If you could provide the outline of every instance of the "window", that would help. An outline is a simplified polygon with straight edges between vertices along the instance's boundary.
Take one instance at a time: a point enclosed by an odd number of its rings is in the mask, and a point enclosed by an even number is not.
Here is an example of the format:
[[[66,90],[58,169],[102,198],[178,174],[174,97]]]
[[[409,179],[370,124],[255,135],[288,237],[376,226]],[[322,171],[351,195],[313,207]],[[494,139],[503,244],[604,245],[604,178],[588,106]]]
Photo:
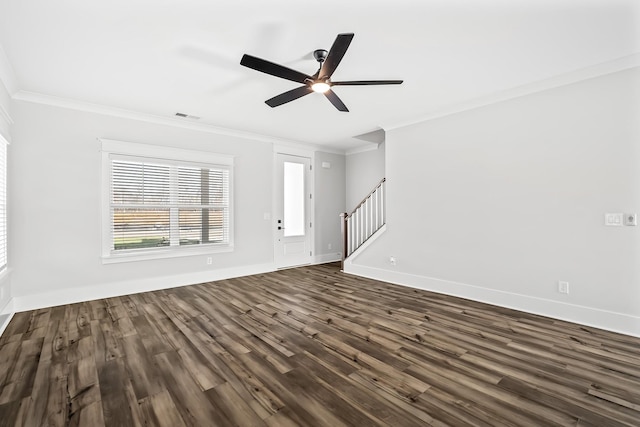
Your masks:
[[[7,147],[8,143],[0,134],[0,272],[4,271],[7,266],[7,194],[6,190],[7,182],[6,178],[7,174]]]
[[[160,257],[188,255],[203,252],[227,251],[232,249],[231,200],[232,158],[207,153],[102,140],[105,177],[108,183],[105,193],[106,217],[104,234],[103,255],[108,258],[149,259]]]
[[[284,237],[299,236],[305,236],[305,207],[307,198],[305,196],[305,165],[301,163],[290,162],[284,161],[284,178],[283,200],[284,210],[283,215]]]

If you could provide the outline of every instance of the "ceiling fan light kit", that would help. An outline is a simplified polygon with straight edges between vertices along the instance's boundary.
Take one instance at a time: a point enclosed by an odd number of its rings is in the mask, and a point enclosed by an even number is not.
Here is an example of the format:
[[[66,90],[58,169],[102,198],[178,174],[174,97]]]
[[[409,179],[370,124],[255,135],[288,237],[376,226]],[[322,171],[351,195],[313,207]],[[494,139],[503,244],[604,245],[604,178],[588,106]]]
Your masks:
[[[312,90],[315,92],[320,93],[324,93],[328,91],[330,89],[330,85],[324,82],[316,82],[311,85]]]
[[[263,59],[247,54],[243,55],[240,64],[249,68],[274,76],[303,84],[303,86],[290,90],[265,101],[272,108],[292,101],[313,92],[322,93],[339,111],[346,112],[350,111],[331,88],[335,86],[352,86],[375,85],[402,84],[403,80],[377,80],[343,81],[333,82],[330,78],[343,58],[354,36],[354,33],[344,33],[337,36],[330,50],[318,49],[313,52],[313,56],[319,64],[319,70],[313,75],[309,75]]]

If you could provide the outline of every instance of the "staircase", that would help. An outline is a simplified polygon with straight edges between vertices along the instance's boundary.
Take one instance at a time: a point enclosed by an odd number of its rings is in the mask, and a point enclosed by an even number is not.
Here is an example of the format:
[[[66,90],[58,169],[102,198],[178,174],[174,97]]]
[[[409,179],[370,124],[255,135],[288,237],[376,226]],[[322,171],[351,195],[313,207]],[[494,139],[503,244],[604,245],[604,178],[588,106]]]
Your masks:
[[[344,213],[340,215],[342,222],[343,250],[343,261],[352,254],[360,247],[384,225],[386,220],[385,215],[385,177],[377,185],[356,207],[351,213]]]

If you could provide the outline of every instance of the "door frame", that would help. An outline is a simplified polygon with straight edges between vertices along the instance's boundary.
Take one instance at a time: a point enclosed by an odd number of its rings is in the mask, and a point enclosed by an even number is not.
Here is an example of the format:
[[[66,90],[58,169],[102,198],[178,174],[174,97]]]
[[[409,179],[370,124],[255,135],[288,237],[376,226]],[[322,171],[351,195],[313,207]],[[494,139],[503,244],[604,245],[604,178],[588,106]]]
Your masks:
[[[276,269],[284,269],[294,267],[292,266],[281,266],[276,265],[276,260],[277,240],[278,236],[277,229],[277,205],[282,202],[277,199],[278,190],[277,186],[279,186],[277,168],[279,167],[278,160],[278,154],[308,158],[310,161],[311,169],[309,172],[309,190],[312,196],[309,202],[309,220],[312,224],[309,236],[309,242],[311,254],[310,259],[310,264],[314,264],[315,254],[315,170],[314,165],[315,155],[315,151],[307,149],[282,145],[274,145],[273,152],[272,212],[271,216],[273,252],[273,261]]]

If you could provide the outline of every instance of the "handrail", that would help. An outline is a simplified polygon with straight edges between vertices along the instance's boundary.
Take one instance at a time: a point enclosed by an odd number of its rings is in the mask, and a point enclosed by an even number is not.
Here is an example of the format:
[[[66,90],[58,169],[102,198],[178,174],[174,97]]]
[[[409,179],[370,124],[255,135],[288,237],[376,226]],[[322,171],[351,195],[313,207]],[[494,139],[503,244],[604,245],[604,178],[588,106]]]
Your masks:
[[[361,207],[382,184],[386,182],[386,177],[385,177],[378,183],[370,193],[366,196],[362,200],[352,211],[352,212],[347,214],[347,218],[351,216]]]
[[[351,213],[344,213],[340,214],[341,220],[341,227],[343,239],[343,247],[342,264],[344,268],[344,260],[352,254],[386,223],[385,206],[385,186],[386,178],[383,178],[375,187],[356,207]]]

